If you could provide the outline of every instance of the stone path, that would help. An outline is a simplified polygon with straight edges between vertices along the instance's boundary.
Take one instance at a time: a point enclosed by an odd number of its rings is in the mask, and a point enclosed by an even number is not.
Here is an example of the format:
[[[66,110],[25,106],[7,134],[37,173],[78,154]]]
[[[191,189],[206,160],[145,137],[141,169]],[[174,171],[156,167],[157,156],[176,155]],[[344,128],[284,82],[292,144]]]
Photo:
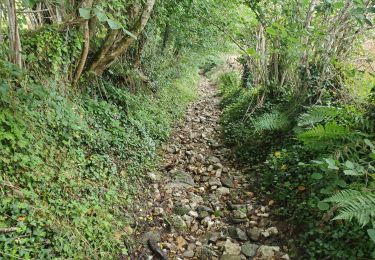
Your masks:
[[[269,219],[271,201],[262,206],[252,191],[243,174],[230,159],[230,150],[224,147],[219,135],[220,129],[218,122],[220,115],[219,100],[215,86],[209,82],[207,78],[202,76],[199,90],[200,98],[188,108],[185,119],[176,127],[169,143],[163,146],[162,153],[164,160],[159,173],[149,173],[153,183],[149,188],[153,193],[150,210],[144,213],[145,224],[137,238],[140,243],[138,250],[132,255],[130,259],[228,259],[232,260],[243,259],[289,259],[288,255],[284,253],[285,249],[278,243],[280,239],[278,230]]]

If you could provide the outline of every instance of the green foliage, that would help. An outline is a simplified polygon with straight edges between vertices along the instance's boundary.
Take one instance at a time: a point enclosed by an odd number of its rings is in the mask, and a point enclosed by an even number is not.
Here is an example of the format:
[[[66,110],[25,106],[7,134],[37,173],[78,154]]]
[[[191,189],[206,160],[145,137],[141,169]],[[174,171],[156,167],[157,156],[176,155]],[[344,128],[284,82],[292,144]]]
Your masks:
[[[340,209],[340,213],[333,220],[346,220],[350,221],[354,218],[360,225],[364,226],[371,222],[375,226],[375,194],[368,192],[361,192],[353,190],[344,190],[339,192],[331,197],[325,200],[327,202],[332,202],[336,204]]]
[[[22,41],[23,51],[26,55],[24,56],[28,69],[32,70],[34,76],[38,76],[38,79],[42,79],[46,76],[55,76],[55,79],[59,79],[63,78],[67,80],[67,77],[73,75],[75,67],[70,66],[77,61],[81,51],[81,45],[82,37],[76,29],[61,31],[59,27],[55,26],[46,26],[34,32],[27,32]]]
[[[319,124],[313,128],[299,134],[297,138],[307,146],[312,149],[323,150],[328,148],[332,148],[332,145],[336,145],[347,140],[349,140],[355,136],[355,132],[351,131],[347,126],[340,125],[335,122],[330,122],[323,126]]]
[[[307,113],[304,113],[299,116],[298,121],[298,126],[301,127],[312,127],[316,125],[317,123],[321,123],[323,121],[330,121],[335,118],[338,114],[338,112],[337,108],[333,107],[317,106],[312,106]]]
[[[271,131],[282,130],[286,128],[289,124],[289,121],[287,116],[277,111],[275,112],[263,114],[260,116],[252,120],[252,122],[254,126],[255,131],[259,132],[266,131]]]
[[[100,258],[113,259],[131,249],[134,242],[130,240],[123,229],[133,221],[124,209],[130,209],[135,195],[138,191],[138,181],[146,171],[151,169],[157,161],[156,152],[157,146],[168,137],[172,124],[182,113],[186,104],[194,98],[195,92],[191,86],[197,85],[197,66],[191,65],[185,77],[173,80],[153,97],[142,93],[134,94],[123,88],[116,87],[110,78],[89,82],[89,91],[67,96],[59,85],[52,84],[45,87],[29,82],[20,89],[9,88],[6,96],[2,96],[0,118],[0,162],[1,178],[0,227],[16,227],[16,232],[0,233],[0,252],[8,257],[35,258]],[[3,74],[13,77],[12,66],[9,72],[2,70]],[[4,77],[5,82],[13,82]]]
[[[373,220],[373,195],[370,191],[366,197],[347,201],[350,204],[340,205],[336,221],[330,221],[327,216],[333,215],[331,205],[336,204],[326,198],[348,190],[374,190],[373,122],[365,108],[349,103],[343,104],[327,95],[327,105],[322,106],[312,105],[297,113],[288,113],[288,120],[281,111],[295,111],[288,92],[259,92],[255,89],[245,90],[238,85],[233,88],[231,81],[227,81],[229,91],[225,92],[225,86],[221,86],[222,97],[225,102],[222,119],[224,134],[228,143],[237,145],[241,162],[249,162],[256,165],[251,171],[260,183],[260,191],[270,195],[271,199],[276,200],[278,205],[274,212],[299,229],[294,230],[297,238],[291,242],[292,250],[291,255],[297,258],[318,259],[326,257],[355,259],[359,257],[372,258],[375,246],[361,226],[366,222]],[[346,241],[345,244],[356,244],[355,249],[342,246],[337,240]],[[263,95],[266,101],[259,106],[256,101]],[[361,220],[358,222],[345,222],[338,220]],[[259,150],[267,153],[261,158]],[[252,116],[246,116],[246,112]]]

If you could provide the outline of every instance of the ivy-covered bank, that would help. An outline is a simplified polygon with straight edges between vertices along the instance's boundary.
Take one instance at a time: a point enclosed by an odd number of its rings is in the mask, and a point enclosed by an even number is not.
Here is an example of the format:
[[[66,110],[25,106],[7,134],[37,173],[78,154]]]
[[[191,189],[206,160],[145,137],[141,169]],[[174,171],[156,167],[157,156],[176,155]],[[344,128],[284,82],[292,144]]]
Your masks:
[[[128,223],[127,210],[137,190],[139,182],[145,172],[153,167],[156,161],[156,150],[159,144],[167,138],[172,124],[182,113],[186,104],[194,98],[194,88],[197,84],[198,69],[193,65],[186,65],[180,76],[155,95],[133,94],[124,88],[120,88],[110,79],[100,79],[90,84],[88,92],[66,93],[55,82],[46,87],[30,81],[24,73],[8,63],[1,62],[0,165],[1,172],[0,231],[0,251],[3,257],[42,258],[59,257],[68,258],[72,256],[79,258],[109,258],[127,252],[128,245],[124,241]],[[12,90],[7,87],[7,79],[13,78],[28,82],[27,87]]]

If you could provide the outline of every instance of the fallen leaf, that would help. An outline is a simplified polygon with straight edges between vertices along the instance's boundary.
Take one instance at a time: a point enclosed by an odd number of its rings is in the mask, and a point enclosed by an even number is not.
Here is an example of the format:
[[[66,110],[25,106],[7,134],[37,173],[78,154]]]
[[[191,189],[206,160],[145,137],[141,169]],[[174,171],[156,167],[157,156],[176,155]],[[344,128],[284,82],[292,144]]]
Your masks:
[[[17,220],[23,222],[26,218],[26,216],[21,216],[17,218]]]

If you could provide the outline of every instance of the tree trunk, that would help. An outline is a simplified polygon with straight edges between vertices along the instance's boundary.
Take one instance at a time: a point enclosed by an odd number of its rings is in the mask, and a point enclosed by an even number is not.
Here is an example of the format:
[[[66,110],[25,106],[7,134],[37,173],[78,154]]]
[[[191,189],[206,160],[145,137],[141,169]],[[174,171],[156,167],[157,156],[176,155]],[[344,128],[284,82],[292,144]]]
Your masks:
[[[77,67],[73,81],[73,85],[76,85],[78,82],[84,69],[89,51],[90,45],[90,20],[85,20],[83,27],[84,27],[84,43],[81,55],[80,60]],[[81,5],[85,8],[91,8],[93,4],[93,0],[87,0]]]
[[[2,43],[4,38],[3,35],[1,28],[2,28],[3,17],[4,15],[3,6],[1,2],[0,5],[0,44]]]
[[[20,39],[18,26],[16,13],[16,9],[15,0],[8,0],[6,1],[8,12],[9,33],[10,53],[9,61],[17,65],[21,68],[23,68],[22,67],[21,44]]]
[[[134,42],[134,38],[128,35],[124,36],[115,44],[114,41],[116,37],[110,35],[114,33],[112,30],[105,43],[102,48],[96,56],[88,69],[93,72],[97,75],[101,75],[107,68],[111,66],[114,61],[128,49],[130,45]],[[144,8],[143,12],[141,16],[134,26],[132,30],[132,34],[138,37],[145,27],[151,15],[155,2],[155,0],[148,0]]]

